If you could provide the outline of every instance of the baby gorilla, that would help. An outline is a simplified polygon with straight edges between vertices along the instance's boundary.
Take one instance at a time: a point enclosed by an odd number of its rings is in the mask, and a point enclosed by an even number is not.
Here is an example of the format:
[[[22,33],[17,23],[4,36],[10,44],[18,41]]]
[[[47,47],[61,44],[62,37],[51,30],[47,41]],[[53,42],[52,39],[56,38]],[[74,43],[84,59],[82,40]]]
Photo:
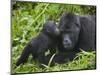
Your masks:
[[[34,61],[36,59],[37,60],[42,64],[47,64],[49,60],[50,56],[49,57],[48,59],[45,55],[45,53],[48,49],[52,49],[55,48],[56,43],[56,39],[57,37],[60,33],[58,28],[57,27],[57,26],[54,21],[49,21],[45,23],[42,31],[37,37],[32,39],[26,46],[23,51],[20,58],[18,60],[16,64],[16,66],[20,66],[19,65],[26,62],[29,56],[29,54],[33,53],[32,54]]]

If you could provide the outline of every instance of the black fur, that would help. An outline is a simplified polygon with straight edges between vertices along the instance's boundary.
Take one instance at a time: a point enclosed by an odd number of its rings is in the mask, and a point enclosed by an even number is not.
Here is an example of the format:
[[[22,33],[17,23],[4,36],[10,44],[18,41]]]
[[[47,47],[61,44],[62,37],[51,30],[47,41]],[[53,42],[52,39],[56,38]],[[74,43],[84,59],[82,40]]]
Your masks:
[[[79,49],[80,48],[86,51],[96,50],[96,18],[93,14],[92,16],[80,16],[80,20],[81,26],[79,37],[78,42],[76,46],[76,49]]]
[[[60,39],[58,47],[60,52],[59,52],[60,54],[58,56],[62,54],[60,53],[66,53],[65,56],[66,57],[70,59],[72,59],[76,56],[74,55],[80,51],[80,48],[86,51],[93,50],[97,49],[96,48],[96,20],[95,16],[79,16],[72,13],[64,13],[61,18],[60,21],[59,26],[60,32],[61,30],[61,35],[59,37],[59,41]],[[62,59],[64,58],[62,57],[57,59],[58,60],[60,59],[65,60],[67,59]]]
[[[36,60],[34,59],[38,60],[41,64],[46,64],[46,66],[49,60],[47,57],[46,58],[44,54],[46,50],[53,48],[55,48],[56,43],[56,39],[59,34],[60,34],[59,29],[58,29],[56,24],[52,21],[47,21],[49,22],[46,22],[41,33],[35,38],[34,38],[27,44],[22,53],[20,58],[18,60],[16,64],[18,67],[21,63],[25,63],[26,62],[28,58],[30,53],[32,53],[33,59]]]

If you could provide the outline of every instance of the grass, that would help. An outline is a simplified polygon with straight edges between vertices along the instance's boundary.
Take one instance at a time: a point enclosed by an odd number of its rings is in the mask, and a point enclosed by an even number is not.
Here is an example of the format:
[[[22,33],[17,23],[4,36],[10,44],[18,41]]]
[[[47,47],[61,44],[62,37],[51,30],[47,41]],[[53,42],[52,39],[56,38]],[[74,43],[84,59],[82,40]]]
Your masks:
[[[89,70],[97,68],[96,67],[96,61],[95,63],[96,60],[95,51],[89,52],[83,51],[79,53],[78,52],[76,56],[73,60],[73,61],[66,62],[65,64],[60,64],[54,63],[56,64],[52,67],[49,66],[55,54],[53,55],[49,63],[47,64],[49,65],[43,65],[46,67],[44,69],[40,68],[39,67],[39,63],[29,60],[28,63],[23,64],[25,65],[21,65],[14,70],[12,71],[15,73],[26,73],[41,72],[48,72],[57,71],[61,71],[76,70]]]
[[[55,54],[53,55],[48,63],[48,65],[43,65],[47,68],[41,69],[43,68],[39,68],[39,63],[32,60],[31,59],[32,56],[29,57],[28,62],[23,65],[21,65],[16,68],[14,68],[15,66],[16,61],[17,61],[21,54],[23,49],[27,43],[28,42],[33,38],[37,36],[40,32],[43,27],[43,24],[48,20],[53,20],[57,22],[58,23],[62,13],[66,11],[67,12],[71,12],[76,13],[80,15],[85,15],[90,14],[88,15],[95,14],[96,14],[96,7],[94,6],[87,6],[64,4],[59,4],[41,3],[37,3],[23,2],[19,2],[17,1],[12,7],[12,73],[25,73],[42,72],[60,71],[67,70],[73,70],[90,69],[95,69],[96,67],[96,56],[95,51],[91,52],[87,52],[83,50],[79,53],[78,53],[73,61],[66,62],[65,64],[59,64],[55,63],[55,66],[51,67],[50,66],[50,65]]]

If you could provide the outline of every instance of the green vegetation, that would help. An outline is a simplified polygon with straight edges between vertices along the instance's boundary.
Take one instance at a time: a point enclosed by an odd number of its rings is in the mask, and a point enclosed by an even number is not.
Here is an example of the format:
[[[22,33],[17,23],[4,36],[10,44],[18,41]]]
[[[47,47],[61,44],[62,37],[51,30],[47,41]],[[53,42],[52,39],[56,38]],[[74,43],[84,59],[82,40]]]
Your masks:
[[[19,57],[23,49],[27,43],[31,39],[34,37],[36,37],[38,35],[42,28],[44,23],[48,20],[53,20],[57,22],[58,23],[61,16],[63,12],[72,12],[80,15],[95,14],[96,14],[96,7],[94,6],[86,6],[76,5],[60,4],[41,3],[18,2],[16,2],[12,7],[12,73],[24,73],[41,72],[48,72],[55,71],[72,70],[89,69],[94,69],[96,68],[96,64],[95,51],[91,52],[86,52],[82,50],[82,52],[78,53],[74,60],[72,61],[67,62],[64,64],[56,64],[55,62],[55,66],[52,67],[47,67],[44,69],[39,68],[38,62],[32,61],[31,59],[32,55],[28,60],[28,63],[23,64],[25,65],[20,65],[19,67],[15,68],[15,64]],[[53,57],[52,58],[48,64],[48,66],[49,66],[52,61]]]

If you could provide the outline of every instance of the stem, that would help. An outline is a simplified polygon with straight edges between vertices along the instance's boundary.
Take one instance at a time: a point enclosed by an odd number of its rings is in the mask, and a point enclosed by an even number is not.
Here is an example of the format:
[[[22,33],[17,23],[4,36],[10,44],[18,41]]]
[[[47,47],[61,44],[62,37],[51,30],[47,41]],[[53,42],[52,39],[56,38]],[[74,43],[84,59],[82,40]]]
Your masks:
[[[43,11],[33,20],[29,26],[31,26],[36,20],[37,22],[37,20],[46,10],[49,4],[46,4],[46,5]]]

